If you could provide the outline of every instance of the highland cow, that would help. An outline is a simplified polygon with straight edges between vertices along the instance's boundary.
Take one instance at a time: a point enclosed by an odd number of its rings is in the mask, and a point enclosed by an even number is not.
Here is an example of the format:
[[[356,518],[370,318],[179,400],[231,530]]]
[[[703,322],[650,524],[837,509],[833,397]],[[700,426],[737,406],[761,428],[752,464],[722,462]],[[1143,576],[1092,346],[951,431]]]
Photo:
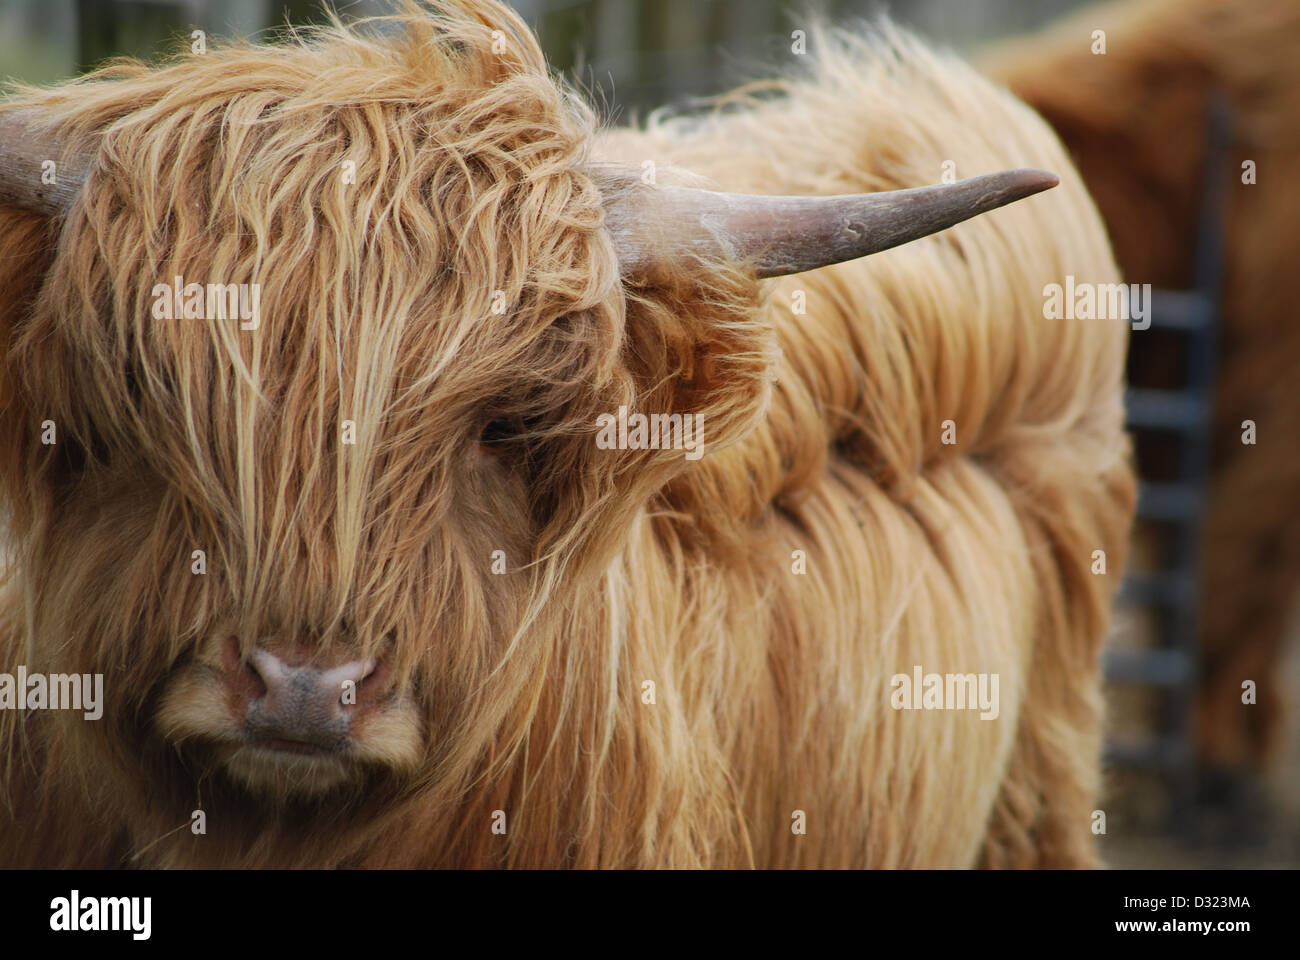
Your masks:
[[[235,45],[152,69],[124,62],[62,87],[23,90],[2,109],[4,372],[0,472],[10,548],[0,662],[37,671],[104,675],[102,720],[62,711],[0,712],[6,789],[0,812],[0,864],[180,866],[1091,866],[1099,754],[1099,653],[1135,502],[1120,398],[1126,325],[1043,318],[1042,288],[1068,275],[1098,283],[1118,279],[1099,217],[1051,131],[1014,98],[886,25],[847,34],[816,30],[806,72],[696,115],[657,117],[646,130],[601,130],[583,101],[550,74],[528,27],[496,2],[467,0],[436,13],[411,7],[381,29],[335,24],[285,47]],[[190,310],[156,319],[153,290],[192,283],[259,286],[257,329]],[[701,423],[702,457],[665,445],[595,442],[619,410]],[[997,708],[934,709],[922,672],[976,678]],[[890,680],[916,671],[925,688],[902,710]],[[1056,182],[1032,166],[1059,173],[1059,189],[940,231]],[[58,183],[40,182],[43,158],[57,161]],[[1091,572],[1096,550],[1111,558],[1106,576]]]
[[[1263,770],[1277,758],[1285,697],[1281,669],[1284,637],[1300,581],[1300,513],[1293,504],[1300,466],[1292,440],[1300,431],[1300,350],[1292,297],[1300,188],[1291,175],[1300,153],[1300,2],[1241,3],[1230,0],[1152,0],[1088,7],[1045,33],[1006,44],[988,54],[987,69],[1048,119],[1069,148],[1109,227],[1118,262],[1128,280],[1172,288],[1191,286],[1211,103],[1219,96],[1229,108],[1231,135],[1226,157],[1222,334],[1212,422],[1213,458],[1201,580],[1200,671],[1196,723],[1197,754],[1207,770]],[[1145,334],[1135,336],[1129,374],[1141,386],[1175,388],[1182,382],[1175,353]],[[1153,470],[1169,458],[1164,450],[1139,444],[1140,461]],[[1258,704],[1242,706],[1242,683],[1249,679],[1257,685]],[[1259,439],[1255,446],[1241,443],[1245,420],[1256,423]],[[1094,30],[1105,30],[1106,54],[1094,56],[1091,37]]]

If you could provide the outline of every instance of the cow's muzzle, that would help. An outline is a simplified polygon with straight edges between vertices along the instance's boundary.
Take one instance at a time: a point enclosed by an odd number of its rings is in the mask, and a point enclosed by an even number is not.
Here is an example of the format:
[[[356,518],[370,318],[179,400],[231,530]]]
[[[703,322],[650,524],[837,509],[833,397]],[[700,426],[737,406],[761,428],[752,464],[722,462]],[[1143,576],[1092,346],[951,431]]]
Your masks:
[[[245,725],[248,740],[258,746],[295,752],[337,752],[347,749],[353,716],[368,712],[383,693],[387,670],[378,660],[355,660],[327,668],[308,664],[294,666],[268,650],[258,647],[253,650],[249,661],[228,677],[237,701],[246,702]]]

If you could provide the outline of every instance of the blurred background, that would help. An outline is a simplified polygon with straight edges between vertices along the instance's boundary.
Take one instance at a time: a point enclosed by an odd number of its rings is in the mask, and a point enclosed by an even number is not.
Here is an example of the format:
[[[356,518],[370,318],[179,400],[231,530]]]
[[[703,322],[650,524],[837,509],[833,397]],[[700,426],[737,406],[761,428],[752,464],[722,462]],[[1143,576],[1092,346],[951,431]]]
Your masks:
[[[1295,578],[1284,568],[1239,616],[1240,651],[1224,653],[1222,638],[1207,640],[1204,614],[1223,598],[1206,596],[1207,568],[1234,560],[1206,555],[1205,526],[1226,461],[1213,452],[1225,429],[1216,414],[1222,383],[1240,362],[1222,350],[1225,333],[1247,337],[1224,304],[1223,290],[1261,281],[1233,274],[1233,246],[1241,235],[1223,201],[1222,177],[1234,173],[1231,107],[1216,115],[1209,99],[1190,108],[1199,119],[1196,151],[1168,150],[1162,161],[1193,192],[1173,203],[1190,208],[1189,221],[1163,223],[1190,252],[1172,277],[1131,276],[1133,282],[1158,282],[1153,330],[1133,337],[1129,410],[1143,482],[1131,567],[1121,594],[1106,658],[1109,731],[1103,857],[1115,867],[1275,867],[1300,865],[1300,631]],[[555,68],[588,90],[607,117],[629,123],[660,104],[681,107],[751,78],[766,76],[789,55],[792,31],[809,22],[808,6],[781,0],[513,0],[514,7],[535,27]],[[322,20],[318,0],[0,0],[0,77],[44,84],[76,75],[115,55],[150,59],[186,46],[195,27],[215,37],[270,38],[278,28]],[[990,49],[1006,38],[1034,32],[1086,5],[1080,0],[822,0],[817,9],[836,23],[885,12],[933,41],[987,63]],[[1248,704],[1220,702],[1215,717],[1196,716],[1203,690],[1218,671],[1232,701],[1241,676],[1268,685],[1268,730],[1260,731]],[[992,69],[1052,121],[1077,157],[1100,132],[1061,121],[999,69]],[[1206,747],[1206,727],[1240,725],[1247,744],[1234,752]],[[1170,77],[1137,71],[1129,89],[1109,90],[1111,97],[1149,98]],[[334,6],[346,18],[384,13],[385,0],[338,0]],[[1080,163],[1113,232],[1120,230],[1093,179],[1110,173]],[[1273,463],[1262,441],[1252,467],[1267,481]],[[1190,19],[1217,0],[1186,0]],[[1077,82],[1086,90],[1095,56],[1078,71]],[[1250,0],[1250,4],[1292,6],[1294,0]],[[1163,243],[1160,237],[1133,236],[1137,245]],[[1260,549],[1288,553],[1288,546],[1261,542]],[[1088,45],[1086,18],[1081,23],[1080,54]],[[1285,532],[1296,511],[1272,525]]]
[[[670,101],[717,92],[766,70],[776,55],[788,50],[790,32],[800,24],[799,4],[774,0],[513,0],[511,5],[535,27],[555,67],[602,91],[608,101],[627,109],[648,109]],[[286,22],[307,23],[322,20],[320,0],[0,0],[0,64],[5,74],[41,84],[73,75],[111,55],[126,54],[150,58],[196,26],[215,36],[253,36]],[[833,21],[884,10],[931,37],[962,48],[1041,25],[1080,3],[1074,0],[825,0],[819,5]],[[392,8],[385,0],[335,0],[332,6],[346,17],[375,16]]]

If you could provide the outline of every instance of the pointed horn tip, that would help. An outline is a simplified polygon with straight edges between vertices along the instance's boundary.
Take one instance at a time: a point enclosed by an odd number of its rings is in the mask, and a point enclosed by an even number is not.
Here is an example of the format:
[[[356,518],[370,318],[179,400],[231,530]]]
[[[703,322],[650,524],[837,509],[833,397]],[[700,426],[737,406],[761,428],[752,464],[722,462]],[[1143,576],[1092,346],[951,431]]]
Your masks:
[[[1007,184],[1023,196],[1029,196],[1055,187],[1060,184],[1060,177],[1053,172],[1045,170],[1032,168],[1026,168],[993,175],[1004,178]]]

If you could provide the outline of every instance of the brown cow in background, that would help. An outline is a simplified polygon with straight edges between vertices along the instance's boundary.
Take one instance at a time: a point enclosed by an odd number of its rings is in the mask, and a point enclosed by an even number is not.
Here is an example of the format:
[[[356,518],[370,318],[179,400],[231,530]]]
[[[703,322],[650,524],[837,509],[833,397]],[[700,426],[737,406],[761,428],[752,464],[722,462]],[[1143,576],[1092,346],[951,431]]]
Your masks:
[[[1300,394],[1300,327],[1296,323],[1297,273],[1293,261],[1300,237],[1300,180],[1300,1],[1158,0],[1089,7],[1043,34],[1001,46],[986,59],[984,67],[1042,114],[1066,141],[1108,225],[1117,258],[1128,282],[1180,289],[1191,284],[1211,102],[1221,94],[1230,109],[1231,135],[1226,157],[1222,329],[1214,400],[1212,465],[1202,577],[1201,664],[1196,733],[1198,757],[1206,769],[1265,770],[1276,755],[1282,728],[1283,693],[1278,668],[1300,570],[1300,513],[1293,504],[1300,479]],[[1177,387],[1174,359],[1151,332],[1134,334],[1129,377],[1136,386]],[[1163,454],[1139,441],[1139,458],[1144,474]],[[1257,683],[1258,705],[1242,705],[1242,683]],[[1257,445],[1242,443],[1242,421],[1258,425]],[[1092,52],[1096,29],[1106,31],[1105,55]],[[1245,162],[1254,163],[1258,183],[1246,183]]]

